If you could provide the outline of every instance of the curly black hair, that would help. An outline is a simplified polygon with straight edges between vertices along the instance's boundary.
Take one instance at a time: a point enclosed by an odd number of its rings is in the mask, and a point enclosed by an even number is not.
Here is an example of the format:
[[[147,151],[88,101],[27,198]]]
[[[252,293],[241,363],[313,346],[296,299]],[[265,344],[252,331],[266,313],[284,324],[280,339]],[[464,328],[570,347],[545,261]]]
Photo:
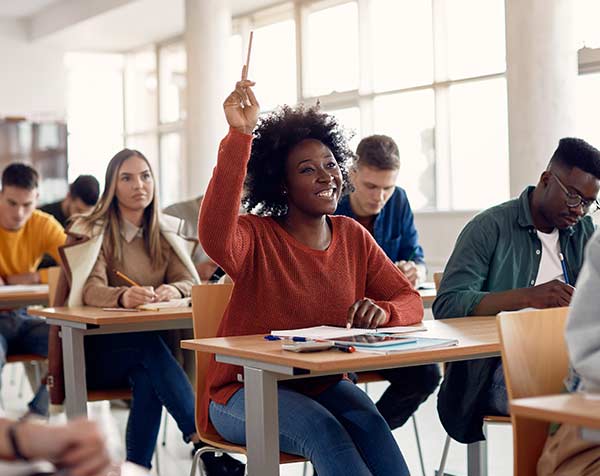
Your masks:
[[[247,212],[262,216],[281,216],[287,214],[287,197],[283,192],[286,159],[292,148],[304,140],[313,139],[320,141],[331,150],[339,166],[343,180],[342,193],[347,193],[350,189],[348,170],[354,155],[347,143],[352,135],[333,116],[320,111],[318,106],[308,107],[301,105],[293,107],[284,105],[260,119],[253,133],[254,138],[244,186],[245,192],[243,204]]]

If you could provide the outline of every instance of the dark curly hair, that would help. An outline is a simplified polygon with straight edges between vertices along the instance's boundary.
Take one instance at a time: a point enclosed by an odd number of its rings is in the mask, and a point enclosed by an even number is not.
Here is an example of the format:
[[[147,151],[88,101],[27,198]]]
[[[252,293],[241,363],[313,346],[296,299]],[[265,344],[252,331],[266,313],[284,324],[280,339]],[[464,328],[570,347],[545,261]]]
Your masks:
[[[250,213],[263,216],[279,216],[287,214],[287,196],[283,194],[286,160],[291,149],[305,139],[314,139],[320,141],[331,150],[339,166],[343,180],[342,194],[349,192],[348,169],[354,155],[347,143],[352,134],[341,126],[335,117],[320,111],[318,106],[308,107],[301,105],[294,107],[284,105],[260,119],[253,133],[254,138],[244,186],[245,194],[243,200],[244,208]]]

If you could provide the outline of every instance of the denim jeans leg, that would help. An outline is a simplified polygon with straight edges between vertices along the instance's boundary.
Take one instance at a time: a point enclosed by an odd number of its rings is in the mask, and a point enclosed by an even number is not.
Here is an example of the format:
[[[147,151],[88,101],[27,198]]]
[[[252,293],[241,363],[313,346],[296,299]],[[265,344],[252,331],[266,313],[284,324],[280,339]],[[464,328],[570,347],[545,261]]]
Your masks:
[[[393,475],[398,476],[409,476],[408,467],[387,423],[381,415],[368,395],[349,381],[342,380],[317,396],[316,400],[329,410],[342,425],[351,437],[367,465],[371,473],[375,476]]]
[[[162,405],[154,390],[146,369],[140,365],[132,371],[130,378],[132,390],[132,403],[126,429],[126,442],[127,460],[150,469],[161,421]]]
[[[8,344],[7,340],[1,333],[0,335],[0,376],[1,376],[3,367],[6,363]],[[2,387],[1,377],[0,379],[0,391]],[[2,317],[0,314],[0,319],[1,321]]]
[[[162,338],[157,334],[152,333],[147,335],[147,343],[142,348],[142,365],[146,371],[155,393],[176,422],[186,442],[190,441],[189,437],[196,433],[194,408],[195,400],[193,389],[185,373],[171,353]]]
[[[440,373],[438,365],[434,364],[419,366],[390,369],[378,372],[391,383],[376,404],[377,408],[392,430],[401,427],[417,409],[436,389],[440,380]]]
[[[23,313],[21,315],[22,321],[19,334],[19,349],[28,353],[32,353],[44,356],[48,356],[48,340],[49,326],[42,319]],[[34,396],[28,405],[30,411],[37,414],[47,416],[49,407],[49,395],[46,385],[42,384],[34,391]]]
[[[509,406],[506,385],[504,377],[502,364],[499,362],[494,372],[488,394],[487,411],[495,415],[509,415]]]
[[[407,475],[409,472],[395,471],[403,465],[386,465],[388,457],[384,457],[385,462],[380,466],[386,466],[386,473],[373,473],[364,460],[357,443],[336,416],[317,400],[280,385],[278,394],[279,410],[280,447],[282,451],[303,456],[312,462],[320,476],[336,476],[342,473],[346,476],[368,476],[374,474]],[[210,403],[210,417],[213,424],[222,437],[236,444],[245,444],[244,389],[239,389],[224,406],[214,402]],[[359,418],[357,425],[367,423],[366,431],[377,431],[382,428],[391,435],[390,430],[371,402],[370,407],[379,420],[377,428],[369,424],[368,419]],[[350,398],[347,416],[353,412],[357,417],[363,413],[362,403],[357,405]],[[346,400],[347,394],[343,392],[333,392],[331,399],[341,398]],[[380,437],[368,435],[379,443]],[[377,450],[382,452],[388,450],[385,446]],[[399,454],[394,438],[395,452]],[[353,390],[363,393],[355,386]]]

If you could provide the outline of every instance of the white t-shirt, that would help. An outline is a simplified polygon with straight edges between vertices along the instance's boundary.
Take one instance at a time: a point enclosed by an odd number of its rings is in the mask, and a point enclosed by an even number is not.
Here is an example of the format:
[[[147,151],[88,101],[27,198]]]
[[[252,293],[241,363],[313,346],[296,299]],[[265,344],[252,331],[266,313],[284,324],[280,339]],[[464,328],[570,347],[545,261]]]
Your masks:
[[[543,233],[537,229],[537,235],[541,243],[541,250],[536,250],[536,253],[541,252],[541,259],[535,284],[538,285],[546,283],[555,279],[565,282],[563,271],[559,255],[560,251],[559,242],[559,232],[556,228],[550,233]]]

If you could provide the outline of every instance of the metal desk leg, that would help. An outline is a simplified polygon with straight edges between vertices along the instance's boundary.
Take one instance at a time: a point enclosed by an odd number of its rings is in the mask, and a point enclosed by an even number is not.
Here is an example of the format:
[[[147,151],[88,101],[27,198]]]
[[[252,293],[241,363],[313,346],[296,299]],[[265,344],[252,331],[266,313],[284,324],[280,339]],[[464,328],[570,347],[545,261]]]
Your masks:
[[[277,379],[273,373],[245,366],[244,371],[245,403],[247,456],[248,460],[247,467],[249,476],[279,476],[279,444]]]
[[[487,441],[485,440],[467,444],[467,472],[468,476],[487,476],[488,473],[487,468]]]
[[[70,419],[80,416],[87,416],[87,389],[85,367],[85,358],[83,341],[84,335],[82,330],[66,326],[61,326],[63,357],[63,363],[65,387],[65,406],[67,418]]]

